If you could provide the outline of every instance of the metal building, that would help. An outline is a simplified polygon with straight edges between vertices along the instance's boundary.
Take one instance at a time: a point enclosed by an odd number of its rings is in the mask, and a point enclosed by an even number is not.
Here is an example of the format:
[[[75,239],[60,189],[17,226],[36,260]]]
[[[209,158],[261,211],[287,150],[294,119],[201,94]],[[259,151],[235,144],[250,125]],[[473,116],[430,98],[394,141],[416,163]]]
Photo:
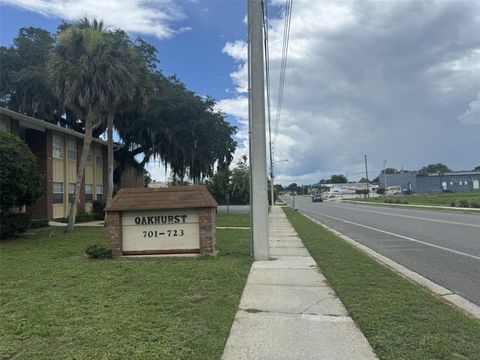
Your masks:
[[[412,172],[406,172],[395,174],[379,174],[380,188],[385,188],[385,179],[388,187],[397,186],[401,187],[402,192],[409,192],[421,194],[426,194],[448,192],[461,192],[480,191],[480,172],[476,171],[458,171],[458,172],[419,174]]]

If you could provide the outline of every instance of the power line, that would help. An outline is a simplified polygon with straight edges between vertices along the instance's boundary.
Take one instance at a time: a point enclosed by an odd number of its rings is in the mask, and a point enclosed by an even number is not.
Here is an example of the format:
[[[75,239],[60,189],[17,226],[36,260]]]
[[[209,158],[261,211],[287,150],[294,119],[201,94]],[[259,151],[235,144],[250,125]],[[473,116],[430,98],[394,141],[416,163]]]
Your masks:
[[[278,135],[280,118],[283,100],[284,87],[288,53],[288,49],[290,32],[291,16],[292,12],[293,0],[285,0],[285,8],[284,29],[283,36],[282,53],[280,71],[279,85],[278,90],[277,96],[276,117],[274,130],[273,151],[274,152]]]
[[[266,86],[267,108],[268,127],[269,145],[270,171],[270,178],[271,182],[270,184],[271,204],[274,205],[274,192],[273,188],[274,184],[274,172],[273,168],[274,164],[273,159],[272,137],[271,124],[271,116],[270,95],[269,56],[268,31],[268,4],[266,0],[262,1],[263,20],[264,38],[265,66],[266,80]]]
[[[269,58],[269,45],[268,40],[269,42],[268,29],[268,3],[262,1],[262,7],[264,11],[264,34],[265,38],[264,42],[265,54],[265,63],[266,81],[267,103],[268,120],[270,151],[270,161],[273,161],[272,151],[271,116],[270,93],[270,81]]]

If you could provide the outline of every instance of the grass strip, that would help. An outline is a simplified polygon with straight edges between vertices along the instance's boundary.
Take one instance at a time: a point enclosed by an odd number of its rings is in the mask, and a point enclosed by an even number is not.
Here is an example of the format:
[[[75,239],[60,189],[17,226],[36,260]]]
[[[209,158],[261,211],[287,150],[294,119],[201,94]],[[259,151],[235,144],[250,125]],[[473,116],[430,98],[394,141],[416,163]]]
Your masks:
[[[383,266],[370,257],[301,214],[289,208],[284,208],[285,213],[318,265],[320,269],[368,340],[380,359],[480,359],[480,321],[469,317],[459,310],[447,304],[427,291]]]
[[[475,192],[451,193],[446,193],[431,195],[409,195],[405,196],[401,195],[397,196],[373,197],[366,199],[361,199],[361,201],[376,203],[384,203],[385,200],[390,201],[400,201],[401,204],[405,201],[409,204],[415,205],[448,206],[468,207],[469,205],[472,207],[478,207],[480,204],[480,191],[473,191]]]
[[[89,260],[82,255],[86,247],[91,243],[106,244],[105,229],[100,227],[77,227],[74,234],[66,235],[58,228],[45,228],[32,230],[29,236],[0,242],[0,359],[202,359],[217,359],[221,356],[251,264],[249,253],[250,230],[217,230],[218,256],[189,260]]]
[[[400,208],[414,210],[422,210],[452,213],[469,214],[480,215],[480,211],[477,209],[469,209],[453,207],[440,207],[440,205],[422,205],[421,207],[413,206],[408,205],[420,205],[418,204],[396,204],[380,202],[365,201],[356,199],[343,199],[342,202],[359,205],[363,205],[378,206],[394,208]]]
[[[248,214],[235,214],[217,213],[216,216],[216,225],[220,227],[227,227],[225,226],[234,227],[246,227],[250,226],[250,215]]]

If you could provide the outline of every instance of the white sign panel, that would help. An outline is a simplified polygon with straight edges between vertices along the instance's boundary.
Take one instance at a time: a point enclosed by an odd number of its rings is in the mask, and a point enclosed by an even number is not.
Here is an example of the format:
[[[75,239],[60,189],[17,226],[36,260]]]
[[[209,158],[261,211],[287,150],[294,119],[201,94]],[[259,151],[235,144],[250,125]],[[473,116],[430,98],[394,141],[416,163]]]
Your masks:
[[[122,216],[123,246],[123,252],[139,252],[143,251],[148,252],[173,252],[176,250],[199,250],[200,246],[199,235],[199,218],[198,213],[192,210],[183,210],[138,211],[123,212]]]

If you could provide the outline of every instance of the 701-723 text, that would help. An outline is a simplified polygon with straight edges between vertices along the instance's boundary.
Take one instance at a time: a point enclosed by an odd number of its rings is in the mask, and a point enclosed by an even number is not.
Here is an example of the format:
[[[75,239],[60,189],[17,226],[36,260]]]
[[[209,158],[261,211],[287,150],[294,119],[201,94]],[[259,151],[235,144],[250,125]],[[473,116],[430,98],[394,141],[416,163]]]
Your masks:
[[[143,231],[143,234],[144,238],[149,237],[147,238],[157,237],[165,235],[169,237],[185,236],[184,235],[184,230],[182,229],[178,230],[167,230],[164,232],[160,232],[156,230],[154,231]]]

